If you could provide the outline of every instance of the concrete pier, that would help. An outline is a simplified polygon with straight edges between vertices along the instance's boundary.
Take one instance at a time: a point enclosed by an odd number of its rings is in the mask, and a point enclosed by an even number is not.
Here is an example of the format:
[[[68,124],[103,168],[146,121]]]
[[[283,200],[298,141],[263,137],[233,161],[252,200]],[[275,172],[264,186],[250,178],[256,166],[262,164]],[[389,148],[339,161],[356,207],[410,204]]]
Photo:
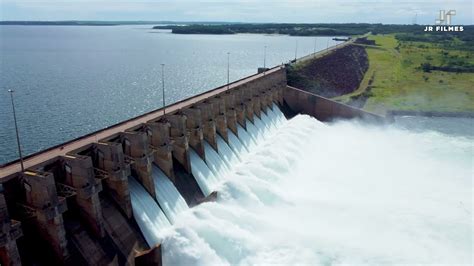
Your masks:
[[[170,130],[171,126],[170,122],[163,118],[164,119],[152,120],[146,123],[147,129],[150,146],[154,151],[154,163],[174,182],[173,160],[172,159],[173,143],[171,140],[171,134]]]
[[[178,113],[179,114],[175,114],[166,116],[166,118],[170,124],[170,137],[173,142],[173,146],[172,153],[173,157],[183,166],[187,173],[191,173],[191,169],[189,151],[189,138],[190,136],[187,129],[186,117],[182,114]]]
[[[189,107],[191,108],[186,108],[182,110],[183,113],[186,117],[186,126],[189,138],[189,146],[193,148],[203,160],[205,160],[204,137],[203,127],[202,122],[202,117],[201,110],[193,106]]]
[[[6,202],[3,193],[3,187],[0,186],[0,251],[0,265],[9,265],[14,266],[21,265],[21,260],[19,252],[17,246],[16,240],[22,236],[21,223],[15,220],[12,220],[9,215]]]
[[[130,160],[125,158],[122,144],[119,135],[114,136],[100,141],[100,142],[93,145],[94,152],[93,157],[94,166],[100,175],[105,175],[105,189],[120,207],[127,217],[132,218],[132,211],[130,195],[128,185],[128,177],[131,175]]]
[[[149,193],[155,198],[155,189],[153,180],[152,175],[152,164],[154,160],[154,153],[150,146],[147,133],[143,131],[139,131],[143,128],[139,127],[134,129],[130,129],[120,134],[121,141],[123,146],[124,156],[130,160],[130,165],[132,174],[138,179]]]
[[[80,210],[80,215],[87,226],[93,233],[96,236],[100,238],[105,236],[102,214],[102,209],[100,205],[99,194],[102,190],[102,184],[101,179],[96,178],[91,157],[78,155],[74,156],[70,155],[60,156],[60,168],[59,172],[63,174],[56,179],[63,180],[64,184],[74,188],[76,195],[74,199]]]
[[[228,127],[226,109],[225,98],[220,96],[216,96],[216,97],[211,98],[210,97],[209,102],[213,104],[212,107],[212,117],[214,117],[215,121],[216,131],[227,143],[228,141]]]
[[[64,226],[63,214],[67,209],[66,199],[58,196],[54,179],[53,174],[45,172],[35,172],[27,169],[22,175],[22,182],[25,199],[24,205],[30,208],[34,211],[34,218],[36,229],[44,244],[49,245],[55,254],[58,261],[63,262],[69,254],[67,247],[67,243],[66,234]]]
[[[216,117],[214,110],[214,103],[207,100],[202,102],[195,105],[198,110],[199,108],[201,115],[201,119],[203,135],[204,139],[216,150],[218,149],[217,145],[216,126]]]
[[[224,100],[226,121],[228,129],[232,131],[235,135],[238,135],[237,126],[238,121],[237,114],[237,104],[235,104],[235,95],[231,93],[227,92],[221,96]]]

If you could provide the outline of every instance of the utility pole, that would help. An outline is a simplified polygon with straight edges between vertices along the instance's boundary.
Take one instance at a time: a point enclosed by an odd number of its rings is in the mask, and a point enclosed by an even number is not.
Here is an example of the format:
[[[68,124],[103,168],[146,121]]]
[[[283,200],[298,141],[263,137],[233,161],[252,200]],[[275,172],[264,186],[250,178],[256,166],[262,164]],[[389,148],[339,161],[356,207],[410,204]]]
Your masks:
[[[266,67],[266,52],[267,46],[264,46],[264,59],[263,66],[265,70]]]
[[[296,40],[295,51],[295,63],[297,61],[297,57],[298,45],[298,40]]]
[[[315,57],[316,52],[317,42],[317,37],[315,37],[314,42],[314,49],[313,54]]]
[[[227,52],[227,90],[229,90],[230,82],[230,52]]]
[[[15,106],[13,96],[14,90],[10,89],[7,91],[10,93],[11,99],[12,108],[13,112],[16,135],[16,136],[18,151],[20,159],[21,171],[24,172],[24,165],[22,153],[21,148],[20,140],[17,122]]]
[[[163,115],[165,115],[166,104],[165,97],[165,87],[164,70],[165,64],[161,64],[162,68],[162,95],[163,111]]]

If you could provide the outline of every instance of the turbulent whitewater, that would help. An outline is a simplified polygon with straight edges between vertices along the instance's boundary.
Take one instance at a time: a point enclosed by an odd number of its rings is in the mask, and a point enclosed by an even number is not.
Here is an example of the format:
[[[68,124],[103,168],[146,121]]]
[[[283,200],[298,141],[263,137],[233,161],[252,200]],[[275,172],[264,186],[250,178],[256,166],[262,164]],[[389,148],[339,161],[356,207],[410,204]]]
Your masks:
[[[162,243],[164,265],[235,265],[274,264],[292,265],[345,264],[472,264],[472,213],[473,139],[469,137],[455,137],[432,132],[412,132],[392,127],[376,127],[347,122],[327,125],[307,116],[299,115],[287,122],[278,114],[271,112],[249,128],[251,136],[243,135],[240,140],[232,136],[230,147],[240,159],[223,179],[213,176],[213,187],[219,191],[218,202],[206,203],[182,212],[171,228],[164,233]],[[261,139],[262,122],[269,131]],[[206,176],[200,175],[203,187]],[[238,152],[246,152],[247,156],[241,156]],[[260,140],[257,146],[253,140]]]

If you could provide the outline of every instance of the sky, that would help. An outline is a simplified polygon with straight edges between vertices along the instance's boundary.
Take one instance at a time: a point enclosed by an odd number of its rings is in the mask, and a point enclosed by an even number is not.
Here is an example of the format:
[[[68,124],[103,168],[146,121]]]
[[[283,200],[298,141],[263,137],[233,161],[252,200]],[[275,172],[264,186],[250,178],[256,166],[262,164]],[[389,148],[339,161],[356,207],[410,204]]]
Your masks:
[[[415,20],[419,24],[433,24],[440,10],[456,10],[456,14],[452,19],[452,24],[473,24],[473,17],[474,13],[472,0],[456,0],[452,1],[428,0],[415,1],[377,0],[358,1],[352,0],[281,0],[274,1],[266,0],[173,0],[53,0],[0,0],[0,20],[48,20],[98,20],[109,21],[113,20],[184,21],[222,21],[245,22],[288,22],[311,23],[343,23],[350,22],[359,23],[412,24]]]

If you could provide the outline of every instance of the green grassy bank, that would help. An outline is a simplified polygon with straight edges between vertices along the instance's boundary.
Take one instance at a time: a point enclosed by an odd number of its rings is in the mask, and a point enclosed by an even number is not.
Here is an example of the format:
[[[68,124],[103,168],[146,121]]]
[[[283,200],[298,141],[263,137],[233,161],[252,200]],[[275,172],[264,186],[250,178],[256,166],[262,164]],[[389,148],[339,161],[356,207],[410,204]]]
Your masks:
[[[369,60],[369,67],[358,89],[351,93],[333,98],[339,101],[357,106],[369,111],[383,114],[389,110],[452,112],[474,112],[474,55],[470,41],[463,41],[457,38],[447,41],[434,40],[429,38],[425,39],[421,37],[413,38],[409,36],[391,34],[387,35],[371,35],[368,39],[375,40],[377,45],[363,45],[366,49]]]

